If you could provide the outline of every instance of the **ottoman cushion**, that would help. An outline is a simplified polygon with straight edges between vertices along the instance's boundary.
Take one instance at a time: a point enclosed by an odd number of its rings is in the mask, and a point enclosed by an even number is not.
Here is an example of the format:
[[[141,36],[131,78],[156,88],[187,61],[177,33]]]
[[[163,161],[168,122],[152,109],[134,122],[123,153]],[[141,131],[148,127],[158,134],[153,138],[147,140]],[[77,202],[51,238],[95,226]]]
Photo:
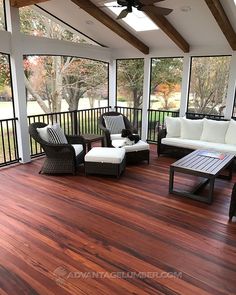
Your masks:
[[[140,140],[135,144],[132,145],[128,145],[123,146],[123,145],[125,140],[126,139],[123,139],[119,140],[117,139],[112,141],[112,145],[117,148],[121,146],[125,149],[126,152],[131,152],[138,151],[149,150],[149,144],[141,140]]]
[[[95,147],[93,147],[85,156],[85,162],[96,162],[107,163],[120,164],[123,160],[125,156],[125,149],[123,148],[116,149],[116,148]]]

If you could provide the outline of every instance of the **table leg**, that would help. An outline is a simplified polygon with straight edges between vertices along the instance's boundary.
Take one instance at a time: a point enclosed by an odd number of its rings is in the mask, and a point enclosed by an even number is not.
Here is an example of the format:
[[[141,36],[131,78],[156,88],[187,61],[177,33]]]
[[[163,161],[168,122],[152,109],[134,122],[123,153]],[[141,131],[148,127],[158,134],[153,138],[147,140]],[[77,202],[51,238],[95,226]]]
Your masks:
[[[228,174],[229,180],[232,180],[232,177],[234,165],[234,161],[232,161],[229,167],[229,176]]]
[[[91,150],[91,142],[88,142],[87,145],[88,152],[89,151]]]
[[[172,193],[173,191],[174,177],[174,170],[171,166],[170,168],[169,177],[169,193]]]
[[[209,192],[208,199],[210,205],[213,201],[213,196],[214,188],[215,178],[211,178],[209,184]]]

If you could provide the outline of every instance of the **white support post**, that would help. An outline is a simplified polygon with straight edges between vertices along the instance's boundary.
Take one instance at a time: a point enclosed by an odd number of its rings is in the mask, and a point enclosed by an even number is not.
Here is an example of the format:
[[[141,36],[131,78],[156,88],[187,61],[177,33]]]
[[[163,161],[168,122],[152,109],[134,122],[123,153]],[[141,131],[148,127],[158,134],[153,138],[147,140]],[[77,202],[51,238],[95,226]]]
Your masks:
[[[110,105],[112,109],[114,109],[116,105],[116,86],[117,82],[116,73],[116,60],[111,60],[109,64],[109,105]]]
[[[151,72],[151,59],[147,57],[147,58],[144,59],[144,74],[143,91],[143,95],[142,114],[142,140],[146,141],[147,140],[148,130],[148,110],[149,106],[150,90]]]
[[[20,162],[26,163],[31,161],[29,143],[29,139],[27,117],[27,111],[26,94],[24,80],[23,55],[21,42],[20,31],[19,9],[10,6],[10,0],[6,0],[6,12],[7,26],[12,35],[11,42],[11,54],[10,59],[12,72],[13,96],[14,98],[15,114],[18,119],[16,123],[18,144],[18,148],[19,152]]]
[[[181,93],[180,108],[180,117],[186,116],[185,115],[187,110],[188,96],[189,86],[190,80],[189,82],[190,75],[191,59],[190,55],[185,55],[184,57],[183,66],[182,85]]]
[[[229,78],[227,95],[226,99],[226,103],[225,116],[224,114],[225,119],[231,119],[233,111],[234,105],[235,94],[236,88],[236,53],[234,52],[232,56],[232,58],[230,68]]]

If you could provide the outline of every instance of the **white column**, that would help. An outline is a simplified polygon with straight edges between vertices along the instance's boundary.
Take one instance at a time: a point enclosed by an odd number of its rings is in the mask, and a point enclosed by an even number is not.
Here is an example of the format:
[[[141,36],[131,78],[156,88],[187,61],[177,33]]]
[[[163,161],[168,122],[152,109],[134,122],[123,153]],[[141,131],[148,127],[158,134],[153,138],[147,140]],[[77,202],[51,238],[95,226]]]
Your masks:
[[[117,65],[116,64],[116,60],[111,60],[109,64],[109,104],[113,110],[116,105],[116,86],[117,82],[116,73],[116,69]]]
[[[12,73],[13,95],[14,99],[15,113],[18,119],[16,125],[17,131],[18,145],[19,155],[22,163],[26,163],[31,161],[29,143],[29,138],[27,118],[27,111],[26,96],[24,80],[23,56],[20,32],[19,9],[10,6],[10,0],[6,0],[6,14],[8,32],[9,31],[12,33],[11,48],[11,54],[10,58]]]
[[[191,56],[189,55],[185,55],[184,57],[183,66],[182,85],[181,93],[180,110],[180,117],[181,117],[185,116],[187,109],[188,97],[189,85],[190,81],[189,77],[190,79]]]
[[[148,111],[149,105],[150,89],[151,71],[151,59],[147,57],[144,60],[144,75],[143,92],[143,96],[142,115],[142,140],[146,141],[147,140],[148,128]]]
[[[226,100],[225,118],[226,119],[230,119],[232,115],[234,104],[235,95],[236,85],[236,53],[234,52],[232,56],[232,58],[230,68],[229,78],[227,95]]]

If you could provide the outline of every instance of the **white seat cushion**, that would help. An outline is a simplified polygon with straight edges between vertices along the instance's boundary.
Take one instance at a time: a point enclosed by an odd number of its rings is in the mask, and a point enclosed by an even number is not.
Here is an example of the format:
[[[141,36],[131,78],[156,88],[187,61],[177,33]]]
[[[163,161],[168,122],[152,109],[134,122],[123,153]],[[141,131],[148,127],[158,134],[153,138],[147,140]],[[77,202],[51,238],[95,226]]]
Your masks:
[[[95,162],[108,163],[119,164],[123,161],[125,154],[125,149],[123,148],[113,148],[97,147],[93,147],[85,156],[85,162]]]
[[[136,144],[130,145],[124,145],[125,139],[120,139],[122,140],[114,140],[112,141],[112,145],[117,148],[122,147],[124,148],[126,152],[140,151],[145,150],[149,150],[149,144],[141,140],[139,140]]]
[[[165,123],[167,131],[167,137],[166,135],[167,139],[169,136],[170,138],[175,137],[180,137],[180,118],[178,117],[166,117],[165,119]]]
[[[203,124],[204,120],[203,119],[199,120],[193,120],[184,118],[180,118],[181,124],[181,135],[180,137],[184,139],[188,139],[195,140],[196,139],[200,140],[202,134],[203,128]]]
[[[216,143],[225,143],[225,136],[229,125],[229,121],[220,121],[214,120],[204,119],[203,130],[201,137],[201,140],[204,141]]]
[[[236,145],[236,121],[231,119],[231,120],[228,127],[225,137],[225,143],[228,144]]]
[[[236,155],[236,145],[225,144],[215,143],[197,140],[192,140],[177,138],[163,138],[161,142],[162,142],[162,144],[184,148],[193,149],[193,150],[200,149],[206,149],[221,152],[229,153],[235,155]]]
[[[119,134],[110,134],[110,136],[111,140],[122,139],[121,133]]]
[[[76,156],[80,154],[83,150],[83,145],[79,144],[72,144],[73,147],[75,151]]]
[[[112,146],[116,148],[124,147],[126,139],[124,138],[120,138],[122,139],[116,139],[112,140]]]

